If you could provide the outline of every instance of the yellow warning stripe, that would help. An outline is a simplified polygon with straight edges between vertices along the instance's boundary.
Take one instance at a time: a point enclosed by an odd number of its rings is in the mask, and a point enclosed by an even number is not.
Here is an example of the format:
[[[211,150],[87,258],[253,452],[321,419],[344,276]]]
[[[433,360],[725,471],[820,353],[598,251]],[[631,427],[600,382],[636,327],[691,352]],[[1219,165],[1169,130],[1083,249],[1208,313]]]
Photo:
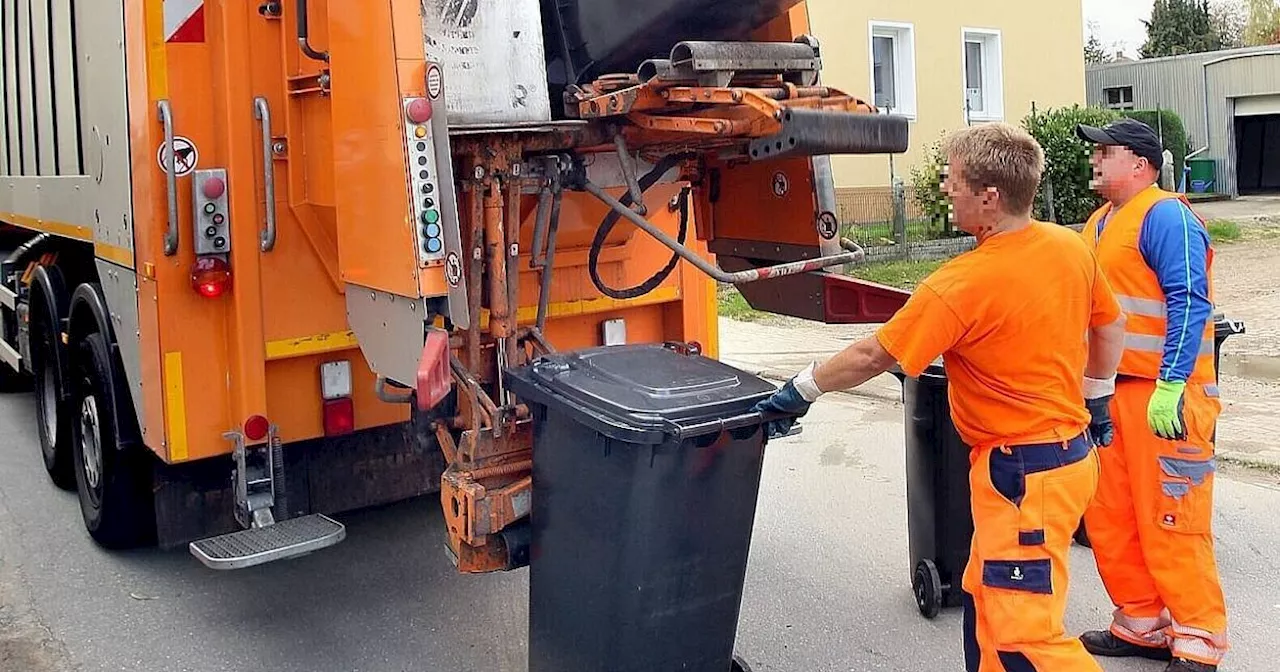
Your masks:
[[[272,341],[266,343],[266,360],[272,361],[347,350],[359,347],[354,332],[350,331],[345,331]]]
[[[134,268],[134,253],[127,248],[96,241],[91,227],[41,219],[15,213],[0,212],[0,220],[19,227],[60,236],[83,242],[93,243],[96,256],[128,268]]]
[[[49,233],[86,242],[93,242],[93,231],[91,227],[76,225],[50,220],[45,220],[16,213],[0,212],[0,220],[22,228]]]
[[[163,0],[145,0],[145,21],[147,52],[148,57],[147,76],[150,98],[154,101],[168,98],[168,73],[164,23],[164,7]]]
[[[181,352],[169,352],[164,355],[164,381],[168,436],[168,453],[170,462],[186,461],[189,455],[188,448],[187,425],[185,413],[185,394],[184,389]]]

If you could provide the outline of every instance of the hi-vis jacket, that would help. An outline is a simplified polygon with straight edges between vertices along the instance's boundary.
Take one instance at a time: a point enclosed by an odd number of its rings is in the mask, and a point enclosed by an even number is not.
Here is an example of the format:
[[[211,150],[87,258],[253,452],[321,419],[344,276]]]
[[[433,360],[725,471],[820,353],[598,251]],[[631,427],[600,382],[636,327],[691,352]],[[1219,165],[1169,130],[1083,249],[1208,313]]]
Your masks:
[[[1128,318],[1126,326],[1125,349],[1117,372],[1123,375],[1210,385],[1216,382],[1214,363],[1214,324],[1208,317],[1212,310],[1212,254],[1204,224],[1192,211],[1184,196],[1151,186],[1117,210],[1107,203],[1091,216],[1082,234],[1096,255]],[[1160,237],[1170,242],[1168,246],[1186,253],[1185,259],[1175,253],[1166,268],[1153,268],[1143,250],[1153,247],[1143,233],[1144,224],[1157,207],[1167,217],[1164,230],[1154,234],[1158,245]],[[1167,288],[1176,288],[1177,297],[1168,296]],[[1171,313],[1175,328],[1170,330]]]

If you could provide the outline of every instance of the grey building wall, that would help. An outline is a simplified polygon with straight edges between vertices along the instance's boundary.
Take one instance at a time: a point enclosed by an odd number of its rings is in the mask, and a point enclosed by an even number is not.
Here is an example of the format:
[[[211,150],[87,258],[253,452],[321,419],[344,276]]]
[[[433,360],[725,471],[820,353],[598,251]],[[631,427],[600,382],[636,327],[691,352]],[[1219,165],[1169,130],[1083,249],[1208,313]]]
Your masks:
[[[1233,102],[1236,97],[1280,93],[1280,48],[1268,46],[1090,66],[1086,73],[1086,98],[1089,105],[1107,106],[1106,88],[1132,86],[1135,109],[1171,109],[1183,119],[1191,151],[1207,148],[1200,156],[1216,160],[1219,180],[1218,191],[1236,195]]]

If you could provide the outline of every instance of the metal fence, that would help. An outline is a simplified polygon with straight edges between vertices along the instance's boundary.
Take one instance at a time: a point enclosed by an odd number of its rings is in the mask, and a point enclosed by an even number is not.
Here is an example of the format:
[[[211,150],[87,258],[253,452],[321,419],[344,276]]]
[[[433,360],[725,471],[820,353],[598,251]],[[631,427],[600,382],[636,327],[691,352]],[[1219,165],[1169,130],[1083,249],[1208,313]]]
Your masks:
[[[931,219],[913,198],[911,187],[898,180],[892,186],[844,188],[837,189],[837,214],[842,226],[842,235],[867,248],[890,247],[897,248],[902,258],[907,256],[908,244],[918,242],[955,237],[955,233],[949,222]]]

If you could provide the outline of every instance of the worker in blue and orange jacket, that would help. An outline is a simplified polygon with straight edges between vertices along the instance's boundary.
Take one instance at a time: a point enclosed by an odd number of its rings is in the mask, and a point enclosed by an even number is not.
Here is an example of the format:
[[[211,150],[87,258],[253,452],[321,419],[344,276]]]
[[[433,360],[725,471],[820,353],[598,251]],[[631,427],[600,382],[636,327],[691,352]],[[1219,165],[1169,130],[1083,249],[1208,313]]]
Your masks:
[[[876,333],[820,364],[811,365],[757,407],[770,419],[769,436],[783,435],[822,393],[856,387],[898,363],[908,375],[918,376],[940,355],[948,373],[952,420],[962,439],[970,446],[970,481],[975,532],[964,577],[965,660],[969,672],[1101,672],[1101,668],[1077,638],[1067,636],[1063,624],[1069,578],[1069,549],[1076,527],[1097,486],[1098,466],[1094,440],[1107,442],[1112,431],[1106,398],[1086,399],[1085,382],[1112,379],[1123,346],[1123,314],[1095,259],[1076,231],[1032,220],[1030,214],[1045,164],[1042,148],[1023,130],[1003,123],[969,127],[949,136],[943,151],[948,160],[944,185],[957,227],[976,236],[977,248],[948,262],[922,282],[902,309]]]
[[[1163,161],[1160,139],[1148,125],[1127,118],[1103,128],[1080,126],[1078,136],[1097,145],[1092,159],[1095,189],[1108,200],[1089,220],[1082,234],[1096,255],[1127,316],[1125,344],[1111,406],[1116,432],[1115,445],[1100,451],[1102,475],[1096,500],[1086,513],[1085,522],[1101,576],[1116,607],[1110,629],[1083,633],[1082,642],[1095,655],[1136,656],[1169,661],[1167,672],[1210,672],[1216,669],[1228,647],[1224,598],[1215,561],[1211,521],[1215,465],[1213,433],[1221,409],[1216,381],[1212,283],[1213,252],[1207,231],[1184,197],[1155,186]]]

